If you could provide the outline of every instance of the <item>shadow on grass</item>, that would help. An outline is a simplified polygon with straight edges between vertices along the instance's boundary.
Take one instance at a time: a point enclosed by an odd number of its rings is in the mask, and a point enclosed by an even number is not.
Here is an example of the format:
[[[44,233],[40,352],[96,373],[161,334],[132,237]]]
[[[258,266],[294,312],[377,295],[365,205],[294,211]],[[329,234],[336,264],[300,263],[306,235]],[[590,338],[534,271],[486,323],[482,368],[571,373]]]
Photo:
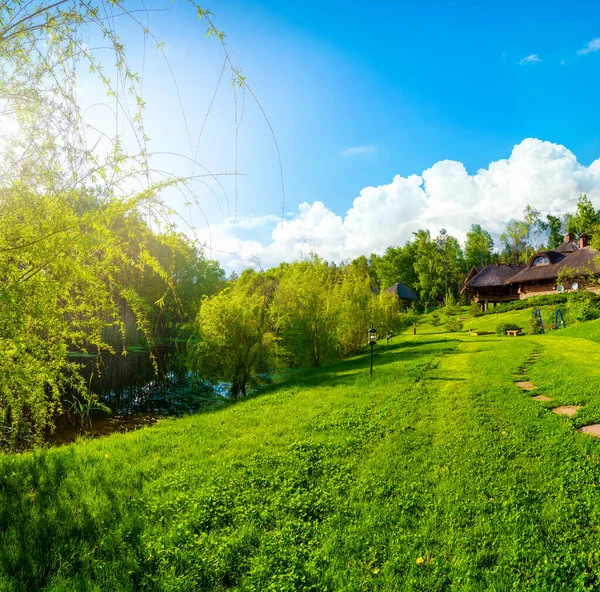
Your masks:
[[[68,453],[63,449],[59,455],[43,451],[27,455],[18,455],[14,472],[6,456],[0,464],[0,574],[22,587],[13,589],[40,590],[49,584],[49,579],[56,574],[57,549],[60,549],[61,568],[71,577],[89,568],[90,559],[102,561],[103,550],[98,548],[98,541],[110,533],[113,538],[118,531],[128,532],[128,549],[120,549],[123,557],[138,547],[142,526],[136,513],[127,512],[127,505],[115,496],[114,470],[98,469],[99,460],[83,458],[72,449]],[[89,472],[93,472],[93,497],[79,491],[81,483],[89,482]],[[128,581],[135,582],[142,575],[129,572]],[[104,549],[109,558],[115,550]]]

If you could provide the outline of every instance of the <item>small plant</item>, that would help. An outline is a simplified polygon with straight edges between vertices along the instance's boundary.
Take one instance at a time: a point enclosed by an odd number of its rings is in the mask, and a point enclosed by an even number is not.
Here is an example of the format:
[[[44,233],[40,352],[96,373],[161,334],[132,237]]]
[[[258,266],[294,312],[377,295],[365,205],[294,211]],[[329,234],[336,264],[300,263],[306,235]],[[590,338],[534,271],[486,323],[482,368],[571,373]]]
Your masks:
[[[458,318],[454,317],[448,317],[445,324],[445,328],[447,332],[458,332],[462,331],[463,327],[463,323]]]
[[[532,309],[530,324],[531,330],[531,334],[541,334],[542,332],[542,327],[540,318],[536,315],[536,311]]]
[[[448,316],[453,315],[459,314],[460,308],[457,303],[457,301],[452,292],[448,291],[444,299],[444,311]]]
[[[512,331],[521,329],[522,328],[518,325],[513,323],[504,322],[497,325],[496,330],[496,334],[500,336],[506,336],[506,332],[508,331]]]
[[[482,312],[481,311],[481,307],[478,301],[473,300],[470,305],[469,308],[469,316],[474,317],[478,316],[478,313]]]
[[[433,313],[431,319],[431,325],[435,327],[439,326],[441,323],[441,319],[439,314],[437,311]]]

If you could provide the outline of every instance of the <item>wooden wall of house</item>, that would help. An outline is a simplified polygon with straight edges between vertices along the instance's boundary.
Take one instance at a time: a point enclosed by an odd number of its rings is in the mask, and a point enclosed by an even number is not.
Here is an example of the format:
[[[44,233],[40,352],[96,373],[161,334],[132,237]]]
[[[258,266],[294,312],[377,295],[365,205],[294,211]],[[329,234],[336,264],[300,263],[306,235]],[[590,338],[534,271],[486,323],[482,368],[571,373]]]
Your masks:
[[[556,281],[540,281],[533,284],[521,284],[520,289],[520,298],[523,299],[528,297],[557,294],[558,293],[556,289],[557,284]],[[592,291],[596,293],[600,293],[599,287],[595,285],[580,281],[578,290],[576,291],[587,290]],[[562,293],[567,293],[574,292],[574,290],[565,288]]]

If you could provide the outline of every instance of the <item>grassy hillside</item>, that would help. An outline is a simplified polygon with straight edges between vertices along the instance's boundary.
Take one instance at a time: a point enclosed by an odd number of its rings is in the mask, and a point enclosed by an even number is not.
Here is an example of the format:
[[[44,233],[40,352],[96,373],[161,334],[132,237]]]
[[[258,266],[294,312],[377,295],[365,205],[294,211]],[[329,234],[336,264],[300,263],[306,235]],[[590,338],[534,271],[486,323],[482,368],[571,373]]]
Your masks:
[[[462,590],[589,590],[600,587],[600,555],[597,550],[597,532],[600,527],[600,441],[576,431],[575,427],[600,420],[600,345],[582,335],[599,331],[593,322],[560,333],[514,338],[428,332],[424,323],[417,334],[396,337],[388,351],[377,345],[374,377],[369,379],[366,355],[305,373],[254,398],[213,412],[170,421],[136,432],[34,453],[0,456],[0,589],[5,590]],[[585,405],[574,418],[558,417],[549,410],[558,403]],[[528,377],[540,388],[531,394],[514,386],[515,375]],[[533,402],[530,395],[543,392],[555,399],[548,403]]]

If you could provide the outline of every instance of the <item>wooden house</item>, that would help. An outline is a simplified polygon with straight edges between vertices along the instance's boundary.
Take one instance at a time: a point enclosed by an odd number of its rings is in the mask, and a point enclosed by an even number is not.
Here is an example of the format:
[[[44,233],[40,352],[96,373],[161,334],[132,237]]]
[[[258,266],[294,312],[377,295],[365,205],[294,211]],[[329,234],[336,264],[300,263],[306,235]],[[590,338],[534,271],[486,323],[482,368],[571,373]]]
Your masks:
[[[521,265],[490,264],[473,275],[473,271],[477,268],[472,268],[471,272],[465,281],[461,290],[461,294],[466,294],[470,299],[480,303],[486,308],[491,303],[495,304],[520,299],[517,288],[507,283],[508,280],[525,268]]]
[[[470,298],[483,304],[486,309],[489,303],[495,304],[512,300],[522,299],[533,296],[575,291],[583,289],[600,291],[599,287],[590,281],[593,277],[600,277],[600,253],[588,245],[588,237],[584,232],[576,242],[570,234],[565,235],[563,243],[553,250],[543,250],[532,256],[527,265],[489,265],[478,272],[473,268],[465,280],[461,293],[467,294]]]
[[[521,299],[538,295],[544,295],[588,289],[597,291],[595,285],[590,284],[590,278],[600,275],[600,253],[587,244],[587,235],[583,234],[577,243],[572,242],[569,235],[565,235],[565,241],[555,250],[546,250],[535,254],[524,269],[508,280],[511,286],[516,286]]]

